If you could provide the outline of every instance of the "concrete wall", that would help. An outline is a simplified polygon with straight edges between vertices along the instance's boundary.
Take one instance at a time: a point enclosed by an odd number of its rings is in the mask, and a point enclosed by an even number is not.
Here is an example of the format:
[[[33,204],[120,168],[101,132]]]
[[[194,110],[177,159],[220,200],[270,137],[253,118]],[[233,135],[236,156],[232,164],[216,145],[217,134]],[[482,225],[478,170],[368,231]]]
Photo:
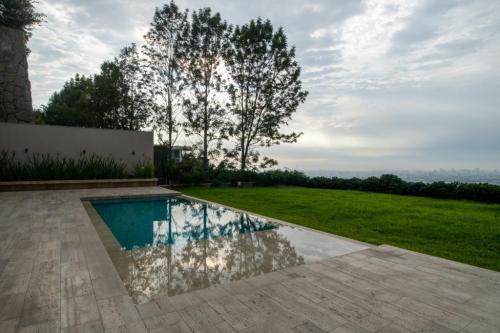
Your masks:
[[[32,118],[32,107],[30,82],[28,78],[28,66],[26,54],[25,39],[24,34],[22,30],[0,26],[0,121],[19,122],[31,122]]]
[[[104,157],[111,156],[117,160],[121,160],[132,166],[138,162],[147,160],[153,163],[153,132],[141,132],[120,130],[84,128],[75,127],[10,123],[0,122],[0,151],[14,151],[19,161],[24,161],[33,153],[40,153],[78,158],[84,150],[87,155],[93,153]]]

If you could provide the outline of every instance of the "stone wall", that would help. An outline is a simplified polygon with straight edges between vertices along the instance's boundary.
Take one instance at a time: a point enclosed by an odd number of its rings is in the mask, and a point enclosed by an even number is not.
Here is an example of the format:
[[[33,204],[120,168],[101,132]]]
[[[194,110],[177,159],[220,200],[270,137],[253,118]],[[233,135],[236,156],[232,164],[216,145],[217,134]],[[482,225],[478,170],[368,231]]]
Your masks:
[[[25,40],[23,31],[6,27],[0,26],[0,121],[11,122],[32,122],[32,111],[31,88],[28,76],[28,67]]]

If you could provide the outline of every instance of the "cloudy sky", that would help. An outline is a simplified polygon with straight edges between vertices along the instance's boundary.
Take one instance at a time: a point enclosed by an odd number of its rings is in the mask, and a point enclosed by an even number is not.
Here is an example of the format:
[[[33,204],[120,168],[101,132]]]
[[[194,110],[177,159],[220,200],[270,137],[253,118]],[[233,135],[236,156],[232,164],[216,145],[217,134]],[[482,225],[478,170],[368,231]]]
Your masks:
[[[283,26],[291,43],[297,47],[297,54],[303,69],[303,82],[309,93],[308,100],[298,111],[290,127],[305,133],[297,144],[279,146],[264,152],[278,159],[281,166],[303,169],[325,169],[348,170],[464,168],[500,169],[500,0],[367,0],[363,1],[325,0],[211,0],[177,0],[179,7],[194,9],[207,6],[220,13],[232,24],[242,24],[257,16],[270,19],[274,24]],[[47,22],[36,30],[30,42],[30,72],[35,107],[46,103],[51,93],[61,88],[64,82],[76,73],[89,74],[97,72],[101,62],[116,56],[120,48],[132,42],[141,43],[156,6],[162,5],[167,0],[41,0],[37,7],[47,15]]]

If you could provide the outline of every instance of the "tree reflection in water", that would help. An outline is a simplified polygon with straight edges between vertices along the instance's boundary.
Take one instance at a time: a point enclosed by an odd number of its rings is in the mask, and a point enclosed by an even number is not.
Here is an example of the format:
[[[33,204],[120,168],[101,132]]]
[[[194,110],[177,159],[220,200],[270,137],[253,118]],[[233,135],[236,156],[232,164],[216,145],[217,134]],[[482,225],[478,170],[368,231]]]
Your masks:
[[[176,199],[167,199],[165,220],[153,222],[153,245],[132,249],[127,269],[119,272],[132,298],[139,302],[144,302],[159,294],[171,296],[194,290],[241,279],[304,263],[304,258],[298,255],[295,249],[285,237],[276,232],[276,225],[249,215],[236,212],[220,207],[194,202],[187,205]]]

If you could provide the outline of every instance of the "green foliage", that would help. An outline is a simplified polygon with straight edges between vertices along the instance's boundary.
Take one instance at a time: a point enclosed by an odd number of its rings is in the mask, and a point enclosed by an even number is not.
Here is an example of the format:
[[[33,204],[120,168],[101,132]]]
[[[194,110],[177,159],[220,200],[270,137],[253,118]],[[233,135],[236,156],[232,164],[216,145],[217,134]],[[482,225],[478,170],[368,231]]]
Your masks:
[[[437,198],[470,200],[500,203],[500,186],[488,184],[461,183],[459,182],[450,183],[442,182],[424,183],[420,182],[407,182],[394,175],[383,175],[380,177],[369,177],[365,179],[352,178],[350,179],[319,177],[308,178],[303,185],[308,187],[333,189],[352,190],[399,194],[404,195],[423,196]]]
[[[300,67],[295,59],[295,48],[288,45],[286,36],[282,28],[275,29],[269,20],[256,19],[234,29],[216,13],[207,7],[194,11],[189,21],[187,10],[183,11],[172,1],[156,9],[149,30],[144,37],[145,41],[141,58],[135,44],[124,48],[117,59],[102,64],[100,73],[88,78],[77,75],[65,84],[64,88],[52,96],[48,104],[35,113],[35,122],[60,125],[137,130],[151,124],[158,137],[158,142],[171,150],[182,130],[189,137],[197,136],[193,151],[203,160],[204,180],[210,179],[212,170],[211,159],[224,160],[224,165],[234,167],[238,164],[241,171],[254,171],[275,166],[278,162],[272,158],[260,156],[257,148],[295,142],[301,133],[284,133],[283,130],[307,95],[300,80]],[[166,168],[167,183],[172,179],[174,162],[169,154]],[[224,140],[231,140],[229,144],[223,145]]]
[[[325,189],[352,190],[438,198],[445,199],[472,200],[481,202],[500,203],[500,186],[488,184],[463,183],[457,182],[452,183],[440,182],[427,183],[417,182],[406,182],[397,176],[388,174],[377,177],[369,177],[365,179],[354,178],[346,179],[335,177],[309,177],[303,173],[295,170],[270,170],[264,171],[227,169],[223,166],[209,169],[208,177],[204,177],[202,162],[193,156],[184,159],[181,165],[175,172],[175,183],[190,184],[198,184],[203,181],[210,182],[215,185],[228,183],[234,186],[238,181],[253,182],[258,186],[270,186],[289,185]]]
[[[95,118],[96,122],[93,127],[110,128],[121,128],[128,121],[122,114],[122,102],[126,93],[126,88],[120,68],[116,61],[106,61],[101,66],[100,73],[93,77],[93,84],[89,91],[91,98],[91,109],[100,116]]]
[[[376,244],[388,244],[428,254],[500,271],[500,205],[451,200],[446,200],[353,191],[328,190],[286,186],[282,187],[230,188],[182,188],[183,193],[256,213],[358,240]]]
[[[45,15],[36,11],[34,5],[38,2],[31,0],[0,0],[0,26],[4,26],[16,29],[23,30],[27,41],[31,36],[31,32],[33,28],[44,21]]]
[[[92,96],[94,83],[92,78],[90,78],[77,74],[67,82],[66,81],[62,90],[53,94],[50,98],[49,102],[46,106],[42,106],[40,111],[37,115],[37,122],[47,124],[69,126],[94,127],[103,127],[103,115],[98,113],[94,105]]]
[[[147,125],[151,109],[150,100],[146,95],[142,83],[142,77],[139,60],[139,56],[136,46],[133,44],[122,49],[119,57],[110,62],[103,62],[100,73],[91,77],[81,76],[77,74],[66,83],[61,91],[54,93],[51,97],[48,104],[35,113],[35,122],[55,125],[138,130]]]
[[[143,48],[146,57],[145,78],[144,84],[153,103],[153,129],[157,132],[160,143],[166,145],[171,151],[180,129],[181,124],[177,118],[180,113],[179,109],[182,104],[182,88],[181,63],[182,59],[180,49],[183,43],[183,33],[188,28],[187,11],[180,11],[177,5],[172,1],[160,8],[156,8],[150,29],[144,37],[146,42]],[[170,154],[167,161],[167,180],[169,183],[172,174],[173,160]],[[166,131],[167,139],[161,135]]]
[[[142,161],[137,163],[134,167],[133,176],[135,178],[149,178],[153,177],[154,174],[153,165],[150,161]]]
[[[118,112],[118,122],[121,128],[132,130],[138,130],[144,127],[147,123],[152,111],[152,100],[148,94],[145,85],[146,79],[144,75],[138,50],[133,42],[130,46],[124,47],[121,51],[119,57],[114,62],[119,69],[120,77],[118,81],[121,89]]]
[[[219,13],[212,14],[210,7],[193,12],[191,23],[183,33],[183,42],[180,52],[182,58],[186,59],[183,71],[184,82],[189,92],[185,98],[184,105],[185,109],[184,114],[186,120],[184,126],[185,131],[188,136],[197,136],[205,171],[208,171],[209,158],[219,155],[222,139],[225,139],[226,112],[223,107],[221,95],[223,91],[223,70],[222,52],[229,39],[229,26],[221,17]]]
[[[174,164],[172,172],[173,176],[173,182],[177,183],[188,184],[198,184],[203,181],[204,181],[206,176],[205,173],[202,160],[197,158],[192,154],[186,154],[183,158],[181,162]]]
[[[241,26],[236,26],[225,51],[224,56],[230,80],[226,88],[229,95],[228,107],[233,117],[229,130],[229,134],[234,140],[234,149],[226,151],[229,158],[238,159],[241,171],[259,162],[260,157],[255,148],[260,147],[267,147],[285,142],[291,143],[296,142],[301,133],[283,133],[280,128],[286,126],[297,109],[299,105],[305,101],[307,94],[302,88],[302,84],[300,80],[300,67],[295,59],[295,48],[288,46],[286,35],[281,27],[275,31],[269,20],[264,21],[259,18]],[[267,159],[259,166],[263,168],[277,164],[271,159]]]
[[[102,157],[92,154],[87,155],[83,154],[77,159],[51,155],[49,154],[32,154],[28,156],[26,162],[23,163],[18,160],[13,152],[0,151],[0,180],[5,181],[46,180],[64,180],[87,179],[108,179],[137,178],[147,178],[151,177],[153,172],[151,163],[145,162],[141,162],[134,166],[134,174],[128,174],[126,164],[122,161],[117,161],[110,157]]]

